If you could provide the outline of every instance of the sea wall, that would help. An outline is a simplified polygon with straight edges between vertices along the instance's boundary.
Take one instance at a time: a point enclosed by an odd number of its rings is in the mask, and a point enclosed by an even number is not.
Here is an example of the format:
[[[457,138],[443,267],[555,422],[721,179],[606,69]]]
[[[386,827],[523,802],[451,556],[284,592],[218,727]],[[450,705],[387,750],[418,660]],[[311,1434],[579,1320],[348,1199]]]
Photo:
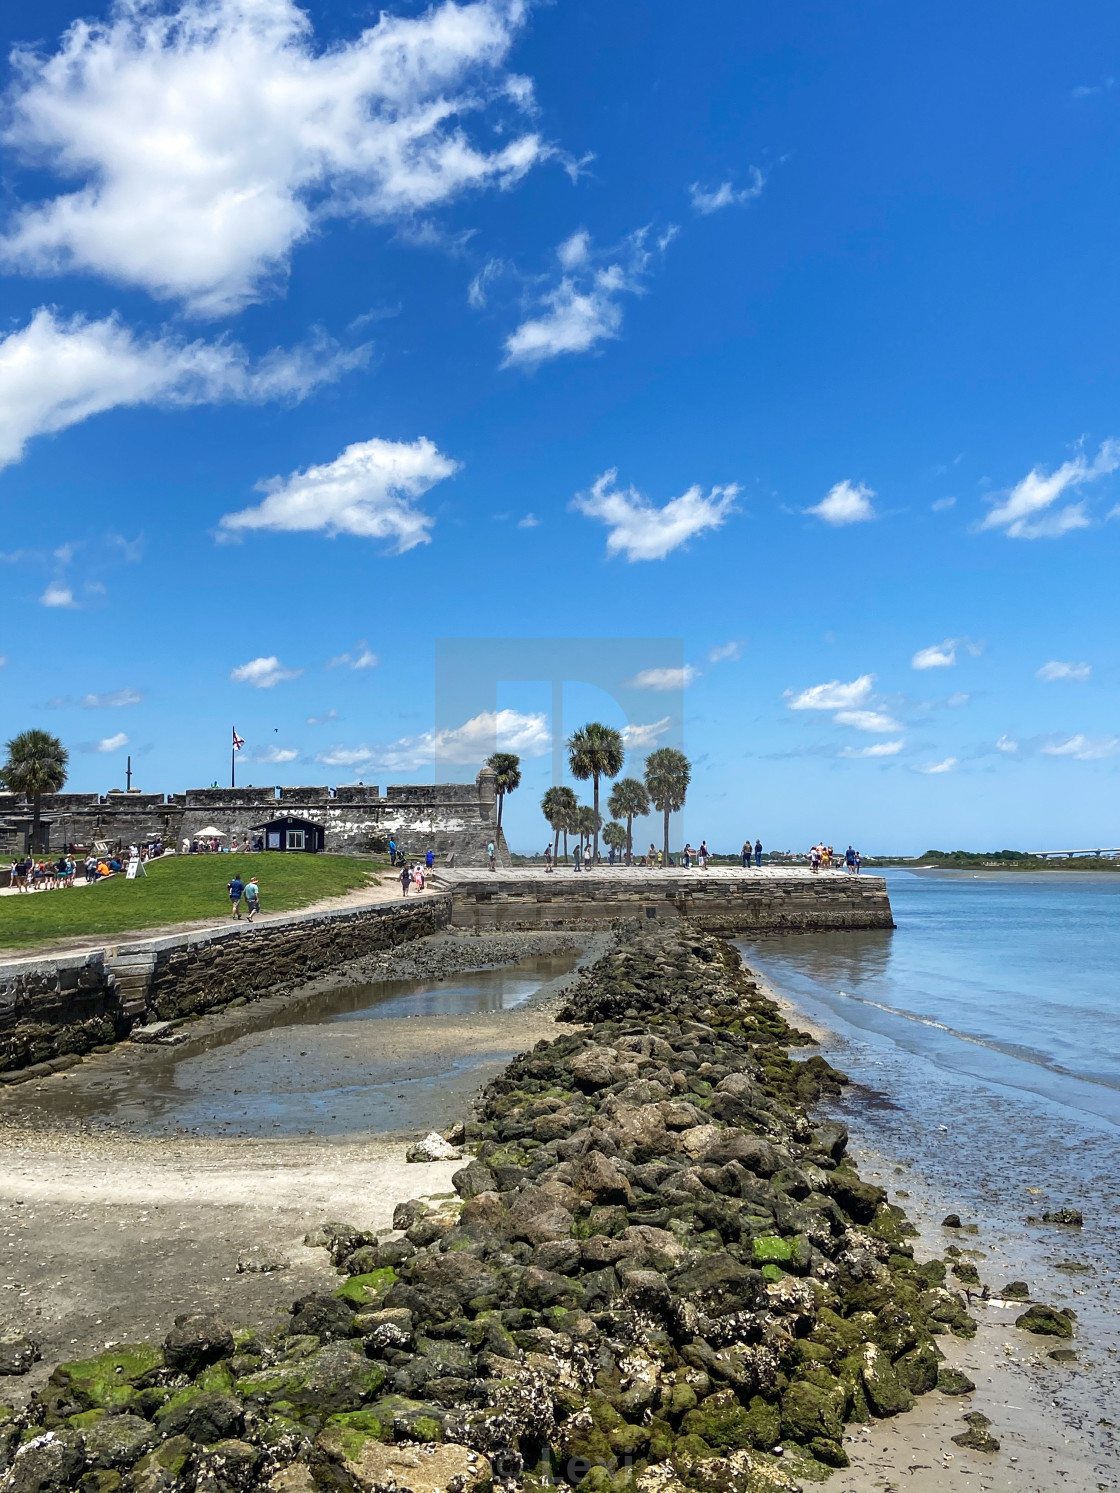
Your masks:
[[[171,1021],[224,1006],[234,999],[246,1000],[290,990],[354,958],[436,932],[450,922],[450,898],[437,894],[422,899],[328,912],[295,914],[252,926],[241,923],[210,930],[148,940],[136,939],[78,953],[0,963],[0,1083],[70,1067],[83,1053],[124,1038],[134,1027],[157,1021]]]
[[[452,926],[473,931],[522,930],[594,927],[630,918],[676,922],[684,920],[704,931],[729,937],[751,932],[893,928],[893,918],[884,878],[791,871],[787,873],[670,871],[650,873],[623,869],[578,875],[563,866],[552,874],[455,875],[450,881],[453,897]]]

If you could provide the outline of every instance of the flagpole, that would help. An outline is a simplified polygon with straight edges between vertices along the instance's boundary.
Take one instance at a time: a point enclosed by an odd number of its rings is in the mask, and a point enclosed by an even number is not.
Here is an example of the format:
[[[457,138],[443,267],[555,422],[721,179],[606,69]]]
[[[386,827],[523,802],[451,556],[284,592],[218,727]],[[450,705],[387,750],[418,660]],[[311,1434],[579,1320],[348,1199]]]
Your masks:
[[[236,747],[234,745],[231,749],[231,789],[236,787],[235,779]],[[236,735],[235,730],[233,735]]]

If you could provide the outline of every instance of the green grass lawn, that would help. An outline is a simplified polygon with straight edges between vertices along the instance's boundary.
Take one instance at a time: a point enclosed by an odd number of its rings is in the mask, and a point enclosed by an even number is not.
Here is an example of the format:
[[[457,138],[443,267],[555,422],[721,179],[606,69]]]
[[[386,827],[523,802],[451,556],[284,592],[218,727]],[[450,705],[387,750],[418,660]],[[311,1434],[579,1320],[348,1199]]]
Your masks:
[[[262,911],[268,912],[296,910],[326,897],[337,896],[365,885],[386,862],[342,856],[268,852],[251,855],[221,854],[167,857],[148,864],[146,877],[128,882],[123,874],[87,887],[60,890],[0,897],[0,948],[21,949],[57,940],[126,933],[230,914],[227,885],[236,869],[244,880],[254,874],[260,882]]]

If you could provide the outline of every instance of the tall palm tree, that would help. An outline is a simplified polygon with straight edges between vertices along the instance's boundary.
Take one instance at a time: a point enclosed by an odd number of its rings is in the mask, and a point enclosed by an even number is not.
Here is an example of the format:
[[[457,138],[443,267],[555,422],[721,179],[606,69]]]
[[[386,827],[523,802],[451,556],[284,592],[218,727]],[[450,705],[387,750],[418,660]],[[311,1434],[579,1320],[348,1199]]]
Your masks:
[[[541,802],[541,810],[554,832],[553,857],[557,856],[560,834],[563,833],[565,838],[565,858],[567,854],[567,835],[572,819],[578,808],[574,791],[566,786],[554,786],[546,790]]]
[[[58,792],[65,783],[68,752],[59,739],[42,730],[30,729],[19,734],[6,743],[7,759],[0,768],[0,783],[10,791],[22,794],[33,801],[32,851],[41,849],[41,799],[43,794]]]
[[[497,828],[499,832],[502,827],[502,815],[505,795],[516,790],[521,783],[520,760],[519,755],[503,752],[496,752],[487,759],[487,765],[494,771],[497,796]]]
[[[616,819],[625,819],[625,846],[626,864],[630,866],[632,858],[632,826],[634,818],[645,816],[650,811],[650,799],[644,783],[635,778],[623,778],[615,784],[608,800],[608,811]]]
[[[627,843],[627,831],[620,822],[613,820],[606,824],[603,830],[603,840],[609,849],[621,850]]]
[[[621,732],[597,722],[591,722],[575,732],[567,743],[569,766],[573,776],[579,780],[591,779],[593,783],[593,805],[595,813],[599,816],[599,785],[601,777],[614,778],[622,769],[625,753]],[[594,836],[594,860],[598,861],[598,828]]]
[[[580,836],[581,845],[588,845],[594,837],[597,839],[598,832],[602,825],[602,817],[590,806],[580,805],[577,810],[575,818],[575,828]]]
[[[655,751],[646,758],[644,781],[653,806],[664,815],[664,864],[669,866],[669,815],[683,808],[691,775],[691,767],[686,755],[677,749],[666,747]]]

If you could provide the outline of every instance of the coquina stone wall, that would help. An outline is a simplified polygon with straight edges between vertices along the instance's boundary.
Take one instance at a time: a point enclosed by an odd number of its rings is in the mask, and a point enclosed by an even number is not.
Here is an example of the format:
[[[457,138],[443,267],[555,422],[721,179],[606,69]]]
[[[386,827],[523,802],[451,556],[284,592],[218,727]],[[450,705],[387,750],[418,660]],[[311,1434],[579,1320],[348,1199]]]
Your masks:
[[[561,866],[551,876],[527,875],[523,878],[458,875],[449,880],[453,895],[452,926],[477,931],[597,927],[625,918],[688,922],[703,931],[727,936],[766,931],[820,931],[830,929],[891,929],[894,925],[885,879],[872,876],[818,875],[802,872],[706,876],[698,871],[644,873],[620,868],[609,873],[575,873]]]
[[[221,1007],[238,998],[247,1000],[292,989],[361,955],[434,933],[450,922],[450,897],[436,893],[414,901],[321,913],[297,914],[251,926],[242,923],[202,932],[147,940],[138,939],[76,954],[0,964],[0,1082],[9,1082],[72,1066],[84,1053],[125,1038],[134,1028],[156,1021],[171,1021]]]

